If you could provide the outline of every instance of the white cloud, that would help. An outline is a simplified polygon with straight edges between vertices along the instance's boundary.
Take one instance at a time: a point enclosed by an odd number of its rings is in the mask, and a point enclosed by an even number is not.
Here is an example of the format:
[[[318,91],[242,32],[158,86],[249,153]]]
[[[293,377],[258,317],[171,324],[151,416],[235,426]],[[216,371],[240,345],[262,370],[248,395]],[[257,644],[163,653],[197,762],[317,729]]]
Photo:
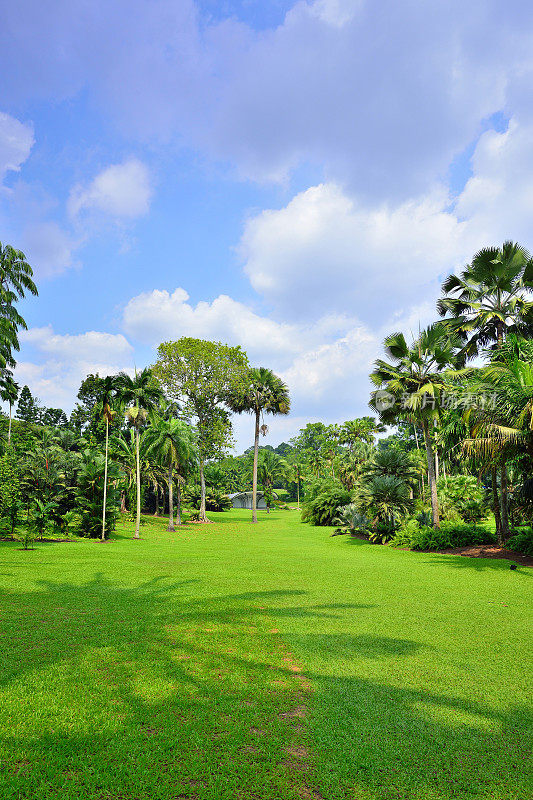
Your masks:
[[[34,141],[33,125],[23,123],[6,113],[0,111],[0,185],[7,171],[19,171],[22,164],[27,160],[35,140]]]
[[[55,333],[51,326],[37,327],[21,333],[22,359],[16,366],[15,377],[20,384],[28,384],[31,390],[45,405],[65,408],[68,412],[74,404],[77,392],[82,381],[88,373],[97,373],[103,376],[116,373],[121,370],[131,369],[133,358],[133,348],[123,335],[92,331],[74,335],[64,335]]]
[[[149,171],[145,164],[137,159],[131,159],[121,164],[111,165],[100,172],[87,186],[77,185],[72,189],[68,203],[69,214],[74,217],[83,211],[96,211],[116,218],[133,219],[146,214],[149,210],[153,189]]]

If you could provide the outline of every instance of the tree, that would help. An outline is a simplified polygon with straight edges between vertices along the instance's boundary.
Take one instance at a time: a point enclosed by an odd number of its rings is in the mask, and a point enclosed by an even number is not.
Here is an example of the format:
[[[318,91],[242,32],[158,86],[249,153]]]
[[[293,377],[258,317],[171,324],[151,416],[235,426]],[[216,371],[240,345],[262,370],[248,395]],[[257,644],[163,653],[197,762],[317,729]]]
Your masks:
[[[480,347],[495,342],[502,345],[508,326],[520,328],[527,327],[531,330],[533,303],[530,298],[533,287],[533,261],[527,249],[508,240],[501,248],[491,247],[480,250],[459,276],[452,274],[444,282],[442,287],[444,295],[437,303],[437,309],[453,331],[459,333],[466,342],[464,350],[466,357],[472,357],[478,353]]]
[[[12,408],[15,402],[17,401],[19,393],[19,385],[14,380],[10,371],[6,370],[5,369],[4,374],[0,380],[0,396],[3,401],[9,403],[9,416],[8,439],[8,446],[11,442],[12,416]]]
[[[401,450],[392,448],[383,450],[379,450],[375,452],[372,459],[364,468],[364,475],[369,478],[388,475],[396,478],[406,483],[411,484],[418,479],[418,471],[409,456]]]
[[[100,379],[96,387],[96,411],[99,416],[104,419],[106,431],[105,442],[105,455],[104,478],[103,493],[102,516],[102,525],[101,540],[105,542],[106,516],[107,482],[108,478],[108,454],[109,432],[109,425],[116,413],[114,406],[117,402],[117,397],[121,391],[123,383],[117,376],[109,376]]]
[[[288,414],[290,409],[290,400],[287,387],[280,378],[267,368],[262,367],[249,369],[246,383],[229,397],[227,402],[230,408],[237,413],[247,412],[253,414],[255,418],[253,475],[252,488],[252,522],[257,523],[257,486],[258,452],[261,415],[265,413],[274,415],[283,414]],[[266,435],[266,426],[263,426],[263,435]]]
[[[136,476],[136,521],[134,538],[138,539],[140,535],[141,495],[140,460],[140,430],[146,421],[149,412],[155,409],[162,398],[163,394],[156,382],[150,369],[146,368],[139,372],[135,372],[134,378],[123,372],[118,375],[119,386],[117,397],[126,407],[126,417],[135,430]]]
[[[263,487],[267,509],[269,512],[273,494],[273,488],[276,483],[280,483],[286,480],[288,474],[289,468],[286,462],[275,452],[266,450],[262,450],[258,459],[258,470],[257,474],[258,480]]]
[[[375,360],[375,368],[370,377],[375,386],[380,388],[372,394],[370,406],[378,412],[385,423],[408,417],[414,417],[422,428],[425,442],[429,483],[430,484],[433,525],[439,527],[439,516],[434,455],[429,423],[438,413],[441,394],[447,386],[444,370],[455,365],[455,358],[460,342],[442,323],[436,323],[420,333],[419,337],[408,347],[403,333],[394,333],[385,339],[384,348],[391,361]]]
[[[246,356],[240,347],[231,347],[221,343],[184,337],[177,341],[162,343],[158,349],[158,360],[154,367],[154,374],[164,387],[168,399],[182,406],[184,418],[194,421],[197,433],[201,495],[199,515],[200,521],[206,521],[204,467],[206,460],[221,456],[231,441],[231,425],[227,410],[223,407],[227,399],[245,384],[248,365]]]
[[[345,445],[352,450],[361,442],[368,444],[374,444],[375,434],[385,431],[385,427],[373,417],[367,416],[344,422],[338,429],[338,437],[340,444]]]
[[[10,245],[3,245],[0,241],[0,368],[5,368],[8,364],[14,367],[15,363],[12,354],[12,350],[19,350],[18,334],[18,328],[27,329],[26,322],[18,312],[15,306],[16,301],[24,298],[27,292],[37,296],[38,291],[33,279],[33,272],[23,252],[14,248]]]
[[[197,451],[193,432],[190,426],[182,420],[171,417],[167,419],[155,414],[152,419],[152,425],[146,432],[144,442],[147,456],[154,455],[162,460],[168,467],[169,514],[168,531],[175,531],[173,513],[174,515],[173,490],[173,471],[176,470],[179,480],[196,459]],[[181,505],[178,499],[178,525],[181,525]]]
[[[38,407],[36,401],[32,395],[28,386],[24,385],[21,391],[15,416],[22,421],[28,423],[33,423],[37,422],[38,414]]]

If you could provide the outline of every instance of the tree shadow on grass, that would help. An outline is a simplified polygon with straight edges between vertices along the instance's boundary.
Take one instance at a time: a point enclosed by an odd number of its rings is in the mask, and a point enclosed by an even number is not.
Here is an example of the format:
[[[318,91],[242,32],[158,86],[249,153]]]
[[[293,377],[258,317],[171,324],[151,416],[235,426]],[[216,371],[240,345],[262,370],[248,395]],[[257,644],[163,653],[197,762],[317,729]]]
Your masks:
[[[518,705],[500,709],[456,695],[398,683],[401,665],[424,646],[417,641],[366,634],[301,633],[279,638],[270,626],[281,616],[327,618],[356,604],[305,604],[305,592],[284,589],[201,597],[201,581],[171,581],[163,576],[134,587],[119,586],[98,575],[84,584],[38,582],[35,591],[1,594],[3,649],[2,675],[6,716],[2,743],[5,766],[2,798],[64,799],[174,800],[179,797],[200,800],[299,800],[315,791],[326,800],[362,797],[369,800],[456,800],[472,796],[526,800],[524,763],[530,714]],[[311,757],[298,777],[285,757],[298,727],[304,729]],[[286,646],[298,651],[305,678],[312,684],[305,698]],[[304,719],[286,721],[292,709],[304,702],[308,707]],[[375,666],[373,678],[353,676],[354,667]],[[328,668],[307,668],[318,660]],[[310,793],[301,793],[301,775]]]

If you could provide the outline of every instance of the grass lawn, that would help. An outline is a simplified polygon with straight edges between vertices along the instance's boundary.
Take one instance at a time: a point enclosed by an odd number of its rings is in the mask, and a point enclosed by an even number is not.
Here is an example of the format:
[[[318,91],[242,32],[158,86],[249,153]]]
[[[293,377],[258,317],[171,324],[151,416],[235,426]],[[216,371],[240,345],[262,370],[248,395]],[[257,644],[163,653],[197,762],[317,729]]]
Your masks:
[[[533,569],[509,570],[509,562],[400,551],[342,537],[330,538],[328,530],[301,525],[297,512],[260,513],[260,524],[251,526],[247,510],[210,515],[217,525],[189,525],[170,535],[163,520],[148,519],[140,541],[131,540],[131,527],[120,528],[111,542],[36,543],[34,551],[23,552],[17,543],[0,544],[1,798],[135,800],[265,800],[409,798],[423,800],[478,798],[529,800],[533,795],[527,760],[531,750],[531,622]]]

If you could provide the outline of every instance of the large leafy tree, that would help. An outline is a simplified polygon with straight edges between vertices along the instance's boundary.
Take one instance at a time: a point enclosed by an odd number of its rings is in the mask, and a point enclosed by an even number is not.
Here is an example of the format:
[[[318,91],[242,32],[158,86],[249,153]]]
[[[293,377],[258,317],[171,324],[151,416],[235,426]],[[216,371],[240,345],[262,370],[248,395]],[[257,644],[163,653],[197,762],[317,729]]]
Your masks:
[[[436,481],[435,464],[430,424],[438,413],[442,393],[447,387],[445,370],[455,365],[457,350],[460,342],[441,322],[426,328],[409,346],[402,333],[395,333],[385,338],[384,347],[390,361],[378,359],[370,376],[377,389],[372,395],[370,406],[379,413],[383,423],[392,423],[399,419],[415,419],[423,431],[427,460],[428,478],[430,486],[433,524],[436,528],[440,525]]]
[[[147,420],[149,413],[155,409],[162,398],[163,394],[154,378],[150,369],[146,368],[140,372],[136,371],[134,378],[123,372],[119,374],[119,389],[117,394],[120,401],[126,408],[126,416],[135,431],[136,483],[136,521],[134,538],[138,539],[140,535],[141,491],[140,458],[140,431]]]
[[[37,403],[28,386],[24,385],[20,393],[16,412],[15,416],[22,421],[28,423],[33,423],[37,422],[39,413]]]
[[[450,328],[459,333],[465,343],[464,352],[467,357],[475,356],[481,347],[497,342],[501,346],[508,328],[520,330],[527,329],[532,330],[533,259],[525,248],[514,242],[508,241],[501,247],[491,247],[480,250],[460,275],[451,274],[443,283],[443,295],[436,305],[441,316],[445,317]]]
[[[231,347],[221,343],[184,337],[177,341],[162,343],[158,349],[158,358],[154,368],[154,373],[165,389],[168,399],[179,404],[185,418],[194,422],[198,439],[200,484],[201,489],[200,520],[206,521],[205,485],[204,466],[207,460],[222,456],[231,441],[231,425],[228,413],[224,405],[228,397],[235,394],[245,385],[248,366],[247,357],[240,347]]]
[[[252,493],[252,522],[257,522],[257,480],[259,440],[261,415],[266,414],[276,415],[281,414],[288,414],[290,409],[290,399],[287,387],[280,378],[267,368],[261,367],[250,369],[246,377],[246,382],[228,397],[227,401],[230,408],[237,413],[251,413],[254,417],[254,451]],[[266,425],[262,429],[266,435]]]
[[[194,432],[188,424],[182,420],[172,417],[168,418],[158,415],[153,415],[151,427],[146,431],[144,442],[146,455],[158,458],[168,466],[169,515],[167,531],[175,531],[173,492],[174,470],[177,474],[179,492],[179,481],[189,469],[191,464],[196,461],[197,453]],[[181,524],[181,511],[180,504],[178,501],[178,524]]]

